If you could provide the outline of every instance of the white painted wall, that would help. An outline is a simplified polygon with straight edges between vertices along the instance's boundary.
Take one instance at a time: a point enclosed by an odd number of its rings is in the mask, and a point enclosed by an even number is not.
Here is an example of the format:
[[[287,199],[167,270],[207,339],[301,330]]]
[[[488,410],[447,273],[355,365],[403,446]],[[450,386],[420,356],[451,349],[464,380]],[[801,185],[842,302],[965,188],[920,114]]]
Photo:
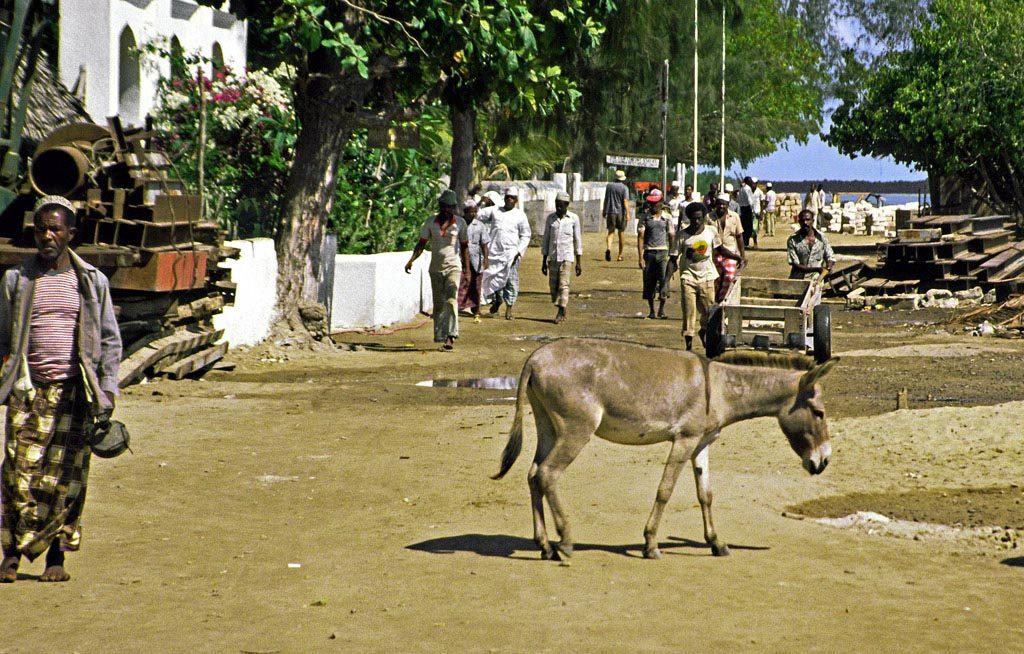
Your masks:
[[[231,281],[237,284],[234,305],[223,308],[223,312],[213,317],[214,328],[226,330],[224,338],[232,346],[255,345],[267,337],[275,317],[276,301],[276,284],[278,267],[274,242],[269,238],[250,239],[225,242],[226,246],[237,248],[241,251],[238,258],[222,261],[219,266],[231,269]]]
[[[142,60],[137,110],[131,114],[123,113],[119,103],[119,46],[122,33],[126,27],[130,28],[138,45],[160,39],[165,39],[164,47],[168,47],[172,36],[177,37],[186,53],[198,52],[210,59],[215,42],[220,45],[226,65],[236,70],[244,70],[246,61],[246,22],[235,20],[225,12],[199,6],[192,0],[63,0],[60,4],[58,68],[61,81],[70,89],[78,79],[80,68],[85,67],[85,108],[96,123],[105,125],[106,117],[120,113],[123,126],[143,124],[145,116],[153,107],[157,82],[160,76],[169,74],[169,63]]]
[[[335,274],[331,330],[377,327],[407,321],[421,313],[432,309],[432,299],[428,272],[429,252],[417,259],[410,274],[404,273],[404,267],[412,252],[394,252],[371,255],[337,255],[335,261]]]

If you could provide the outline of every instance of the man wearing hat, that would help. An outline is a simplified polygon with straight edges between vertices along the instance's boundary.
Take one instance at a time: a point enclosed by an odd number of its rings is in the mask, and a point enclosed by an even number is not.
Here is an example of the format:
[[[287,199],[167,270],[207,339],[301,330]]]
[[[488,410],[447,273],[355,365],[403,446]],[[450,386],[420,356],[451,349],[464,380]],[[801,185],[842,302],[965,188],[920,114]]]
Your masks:
[[[61,196],[45,196],[38,202],[32,219],[37,252],[3,274],[0,304],[0,356],[6,359],[0,372],[0,401],[8,406],[5,429],[5,456],[0,477],[0,539],[3,551],[0,582],[14,583],[22,556],[31,561],[46,552],[46,564],[40,582],[63,582],[71,578],[64,568],[65,552],[78,550],[81,537],[80,521],[84,504],[91,455],[85,431],[93,421],[109,421],[117,393],[121,342],[106,276],[76,255],[68,246],[76,232],[76,208]]]
[[[420,238],[404,270],[410,274],[413,263],[422,253],[429,243],[431,250],[431,261],[429,267],[433,301],[434,343],[441,343],[440,350],[451,351],[459,334],[457,301],[462,270],[469,267],[468,254],[468,230],[465,221],[455,214],[457,196],[453,190],[447,188],[438,199],[439,208],[438,213],[425,221],[420,230]]]
[[[763,216],[763,227],[764,233],[768,236],[774,236],[776,218],[778,214],[777,195],[772,182],[766,182],[765,185],[766,190],[764,202],[765,202]]]
[[[502,303],[506,304],[505,319],[510,320],[514,319],[513,307],[517,299],[519,290],[519,264],[529,245],[531,234],[528,218],[523,210],[518,207],[519,191],[515,186],[505,190],[503,206],[490,209],[487,216],[491,226],[488,240],[487,265],[483,273],[482,294],[484,302],[490,303],[490,314],[496,314]]]
[[[557,325],[565,320],[571,279],[570,266],[575,263],[575,275],[579,277],[582,273],[581,259],[582,255],[582,236],[580,220],[577,214],[568,211],[570,196],[565,192],[558,192],[555,201],[555,211],[547,216],[545,230],[541,244],[542,264],[541,273],[549,277],[549,287],[552,301],[558,308],[554,321]]]
[[[752,206],[753,214],[753,222],[751,238],[752,247],[756,249],[758,236],[762,222],[762,217],[764,208],[765,194],[759,186],[757,177],[751,177],[751,182],[753,190]]]
[[[672,273],[669,264],[670,252],[674,250],[676,229],[674,217],[664,203],[661,191],[656,188],[649,190],[643,210],[638,214],[637,241],[638,263],[643,275],[643,299],[647,301],[649,309],[648,319],[667,319],[664,308],[670,293],[670,280]],[[655,295],[660,302],[656,314],[654,307]]]
[[[623,261],[624,233],[629,217],[629,190],[625,183],[627,174],[622,170],[615,170],[615,181],[611,182],[606,186],[602,212],[606,222],[607,230],[605,261],[611,261],[611,250],[614,233],[618,232],[618,252],[617,261]]]
[[[717,200],[714,214],[713,223],[717,229],[722,248],[714,253],[714,263],[719,275],[715,280],[715,302],[720,303],[724,301],[738,274],[745,257],[745,250],[743,242],[743,230],[739,216],[729,209],[729,195],[721,194]]]

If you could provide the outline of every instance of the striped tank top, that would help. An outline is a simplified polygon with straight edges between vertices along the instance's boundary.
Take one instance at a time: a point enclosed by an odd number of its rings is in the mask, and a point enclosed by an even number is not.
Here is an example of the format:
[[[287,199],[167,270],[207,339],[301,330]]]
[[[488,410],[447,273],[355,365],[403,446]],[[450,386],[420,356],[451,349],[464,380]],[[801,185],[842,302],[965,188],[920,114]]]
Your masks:
[[[74,270],[70,268],[61,272],[50,272],[36,279],[31,312],[27,360],[31,377],[34,383],[47,384],[72,378],[78,376],[77,328],[81,299],[78,288],[78,280]]]

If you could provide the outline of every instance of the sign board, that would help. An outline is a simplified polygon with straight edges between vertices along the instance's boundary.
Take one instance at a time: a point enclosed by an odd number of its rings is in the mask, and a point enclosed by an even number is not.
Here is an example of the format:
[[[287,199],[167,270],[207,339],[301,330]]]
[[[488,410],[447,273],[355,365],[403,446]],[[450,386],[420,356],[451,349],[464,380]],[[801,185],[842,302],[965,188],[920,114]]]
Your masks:
[[[414,124],[404,124],[379,127],[368,127],[368,148],[399,149],[405,148],[410,149],[418,148],[420,144],[419,126]]]
[[[622,166],[657,169],[661,167],[661,158],[656,156],[632,155],[614,155],[608,154],[605,158],[606,163],[611,165]]]

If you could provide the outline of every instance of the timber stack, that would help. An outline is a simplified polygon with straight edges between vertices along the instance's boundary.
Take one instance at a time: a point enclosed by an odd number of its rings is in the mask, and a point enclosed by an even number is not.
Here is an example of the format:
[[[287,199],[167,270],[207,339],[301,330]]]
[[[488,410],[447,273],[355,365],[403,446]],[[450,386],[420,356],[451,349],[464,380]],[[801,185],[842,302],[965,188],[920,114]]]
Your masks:
[[[910,217],[905,229],[898,229],[896,238],[880,245],[879,268],[871,278],[859,281],[867,295],[888,295],[933,289],[963,292],[976,286],[988,291],[994,290],[997,298],[1004,299],[1024,289],[1024,242],[1016,238],[1015,224],[1008,216],[940,215]]]
[[[117,118],[110,119],[106,128],[92,123],[73,123],[57,128],[39,143],[17,197],[0,216],[0,268],[7,269],[35,251],[31,209],[41,195],[62,195],[77,207],[77,234],[73,244],[76,253],[108,275],[124,348],[119,384],[124,387],[149,375],[165,375],[175,378],[207,370],[225,355],[228,343],[218,343],[224,334],[212,327],[212,317],[234,298],[234,286],[229,280],[229,271],[218,266],[220,260],[237,256],[238,251],[225,247],[219,224],[203,220],[199,196],[189,193],[183,182],[173,174],[173,165],[163,153],[145,147],[150,134],[138,129],[123,130]]]

